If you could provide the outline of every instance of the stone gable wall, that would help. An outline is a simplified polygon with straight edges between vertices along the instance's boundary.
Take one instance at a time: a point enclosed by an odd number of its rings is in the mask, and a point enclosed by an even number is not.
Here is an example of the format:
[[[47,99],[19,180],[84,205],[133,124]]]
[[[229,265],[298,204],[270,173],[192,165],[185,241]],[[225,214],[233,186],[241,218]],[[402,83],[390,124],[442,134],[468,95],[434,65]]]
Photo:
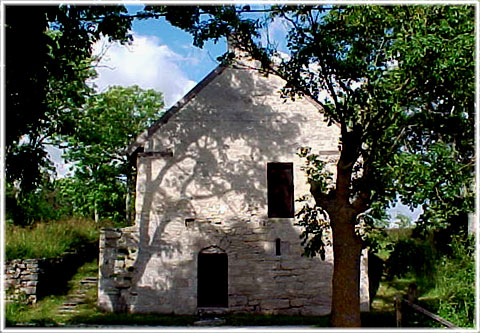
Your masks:
[[[139,154],[136,195],[136,226],[121,230],[106,230],[101,234],[100,261],[99,306],[111,311],[150,312],[193,314],[203,311],[197,307],[197,287],[198,255],[203,250],[215,245],[228,255],[228,308],[220,311],[314,315],[322,315],[330,312],[333,256],[331,247],[327,249],[326,260],[303,257],[299,236],[302,230],[296,225],[294,218],[267,218],[267,162],[293,162],[295,199],[310,193],[302,167],[305,162],[295,154],[301,146],[309,146],[326,160],[333,173],[338,155],[339,129],[335,126],[327,126],[317,108],[306,100],[286,101],[279,98],[279,90],[285,82],[276,76],[264,77],[253,71],[227,69],[210,83],[179,112],[157,130],[145,145],[145,154]],[[368,310],[368,285],[366,257],[362,261],[362,309]],[[275,241],[279,238],[281,242],[281,255],[275,254]],[[167,151],[172,154],[150,154]],[[295,203],[296,211],[300,209],[300,203]]]

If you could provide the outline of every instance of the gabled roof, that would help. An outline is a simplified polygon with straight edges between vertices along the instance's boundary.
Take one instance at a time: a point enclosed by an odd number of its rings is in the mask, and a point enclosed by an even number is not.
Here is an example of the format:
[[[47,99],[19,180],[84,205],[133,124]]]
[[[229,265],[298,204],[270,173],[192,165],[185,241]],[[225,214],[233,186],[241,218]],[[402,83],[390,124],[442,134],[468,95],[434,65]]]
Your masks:
[[[203,79],[180,100],[163,114],[158,121],[157,121],[149,128],[144,131],[126,148],[126,154],[131,155],[146,142],[148,141],[153,134],[175,114],[181,110],[188,102],[198,95],[200,91],[224,71],[229,66],[219,65]],[[322,105],[307,93],[304,94],[305,99],[310,102],[320,110],[323,110]],[[255,68],[251,67],[249,68],[253,69]]]

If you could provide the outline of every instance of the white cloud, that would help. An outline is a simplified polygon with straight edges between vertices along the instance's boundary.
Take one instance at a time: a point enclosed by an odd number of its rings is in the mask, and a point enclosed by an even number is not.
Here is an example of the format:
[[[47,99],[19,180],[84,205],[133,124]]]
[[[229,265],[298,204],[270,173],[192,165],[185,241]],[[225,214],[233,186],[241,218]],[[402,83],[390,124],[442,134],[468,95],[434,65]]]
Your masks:
[[[96,86],[98,91],[104,91],[110,86],[116,85],[125,86],[137,85],[145,89],[154,89],[163,93],[167,107],[173,105],[191,89],[196,83],[188,78],[185,73],[181,70],[180,65],[183,62],[188,60],[174,52],[166,45],[162,45],[157,38],[150,36],[134,35],[134,39],[131,45],[122,45],[118,43],[110,43],[104,39],[94,45],[94,54],[102,56],[101,60],[97,69],[98,77],[93,81]]]

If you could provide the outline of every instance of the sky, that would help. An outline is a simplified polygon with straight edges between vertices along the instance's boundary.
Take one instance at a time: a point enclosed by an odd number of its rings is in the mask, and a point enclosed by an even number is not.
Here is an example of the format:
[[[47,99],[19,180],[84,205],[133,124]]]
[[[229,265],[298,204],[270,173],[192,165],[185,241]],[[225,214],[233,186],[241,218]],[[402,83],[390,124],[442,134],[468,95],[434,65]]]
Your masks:
[[[165,103],[168,108],[180,99],[204,77],[218,65],[216,58],[226,52],[226,40],[221,40],[215,44],[211,42],[207,43],[203,49],[192,46],[192,39],[188,33],[171,26],[165,19],[161,18],[153,20],[134,20],[132,28],[133,41],[131,45],[121,45],[117,43],[109,43],[103,39],[95,45],[94,52],[102,57],[97,70],[99,76],[94,82],[100,92],[113,85],[129,86],[134,84],[146,89],[150,88],[160,91],[164,94]],[[142,9],[140,5],[134,6],[130,5],[126,8],[132,13]]]
[[[99,77],[94,81],[99,91],[103,91],[112,85],[128,86],[136,84],[143,88],[151,88],[161,91],[164,95],[166,107],[170,107],[182,97],[220,63],[215,59],[225,53],[227,49],[227,44],[225,38],[221,39],[216,43],[207,41],[202,49],[193,46],[193,39],[189,34],[178,28],[172,26],[163,18],[134,21],[132,26],[133,44],[123,46],[117,43],[109,43],[103,40],[95,45],[95,53],[102,56],[100,66],[97,70]],[[270,25],[268,32],[269,38],[273,40],[280,40],[280,36],[284,35],[286,23],[276,20]],[[126,5],[128,11],[132,14],[143,9],[143,5]],[[283,41],[280,46],[280,50],[285,50]],[[262,35],[262,39],[266,39],[267,31]]]
[[[126,86],[137,85],[145,89],[154,89],[163,92],[166,108],[171,107],[220,63],[215,59],[227,51],[226,39],[220,39],[217,43],[207,42],[202,49],[193,46],[191,36],[187,33],[170,25],[164,18],[150,20],[134,20],[132,27],[133,42],[129,45],[121,45],[115,42],[111,43],[104,39],[95,44],[93,52],[101,58],[97,68],[98,77],[90,83],[96,86],[97,92],[103,92],[111,86]],[[267,33],[270,41],[276,41],[279,45],[279,51],[285,51],[285,42],[281,39],[288,27],[286,22],[275,20],[261,37],[264,42],[267,38]],[[69,169],[71,165],[65,164],[61,157],[61,150],[49,148],[49,152],[57,168],[58,176],[62,177],[70,174]],[[415,220],[422,210],[409,211],[408,207],[399,204],[388,211],[394,220],[397,214],[407,215]],[[142,9],[144,5],[127,5],[128,12],[134,13]]]

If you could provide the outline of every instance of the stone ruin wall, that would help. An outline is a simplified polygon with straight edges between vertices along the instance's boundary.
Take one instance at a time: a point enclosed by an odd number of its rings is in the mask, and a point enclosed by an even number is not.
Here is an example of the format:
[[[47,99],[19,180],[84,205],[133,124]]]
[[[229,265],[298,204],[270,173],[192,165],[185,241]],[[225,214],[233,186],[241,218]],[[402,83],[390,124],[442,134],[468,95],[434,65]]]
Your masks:
[[[55,258],[25,259],[15,259],[5,262],[4,276],[5,298],[8,301],[18,300],[30,304],[35,304],[41,297],[57,292],[67,285],[66,284],[69,276],[77,270],[78,256],[82,254],[70,253],[65,253],[63,256]],[[63,274],[57,274],[60,270]]]
[[[37,288],[39,281],[40,274],[42,273],[41,264],[41,260],[37,259],[14,259],[5,263],[5,282],[6,300],[9,301],[18,299],[19,301],[23,294],[26,298],[26,302],[30,304],[35,304],[37,300]]]

